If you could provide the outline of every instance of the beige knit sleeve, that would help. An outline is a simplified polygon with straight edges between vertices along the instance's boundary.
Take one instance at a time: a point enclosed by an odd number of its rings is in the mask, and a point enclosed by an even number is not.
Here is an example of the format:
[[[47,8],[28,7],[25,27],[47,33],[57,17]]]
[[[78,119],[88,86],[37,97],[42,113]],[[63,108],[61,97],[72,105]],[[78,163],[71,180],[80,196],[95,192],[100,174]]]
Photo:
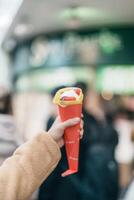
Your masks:
[[[41,184],[55,168],[59,161],[61,156],[60,150],[56,143],[55,142],[51,137],[51,136],[46,133],[42,132],[30,141],[24,144],[17,149],[13,155],[13,156],[6,160],[0,168],[0,200],[28,200],[31,195]]]

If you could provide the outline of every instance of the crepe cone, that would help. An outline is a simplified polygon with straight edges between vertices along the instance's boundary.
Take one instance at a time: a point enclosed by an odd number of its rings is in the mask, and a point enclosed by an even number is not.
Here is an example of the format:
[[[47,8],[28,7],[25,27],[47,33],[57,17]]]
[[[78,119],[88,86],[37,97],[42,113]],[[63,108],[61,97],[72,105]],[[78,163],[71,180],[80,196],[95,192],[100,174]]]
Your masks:
[[[80,123],[76,125],[68,128],[65,130],[64,139],[66,151],[68,163],[69,169],[61,175],[64,176],[66,176],[70,174],[76,173],[78,171],[79,149],[79,137]],[[63,107],[59,106],[59,113],[62,121],[65,121],[72,118],[79,117],[80,119],[82,110],[82,104],[77,104],[79,105],[73,105],[65,107]]]
[[[75,117],[81,118],[82,108],[82,104],[83,96],[82,91],[78,88],[64,88],[57,92],[57,93],[54,99],[54,103],[58,104],[59,113],[60,115],[61,121],[65,121],[72,118],[77,118]],[[80,135],[79,137],[80,129],[80,123],[77,124],[77,125],[70,127],[68,127],[65,131],[64,135],[64,139],[68,164],[69,169],[63,173],[62,174],[63,177],[78,172],[79,154],[79,145]],[[80,97],[79,100],[75,100],[74,97],[64,97],[62,100],[62,102],[60,102],[60,94],[61,94],[65,91],[74,89],[77,94],[81,96]],[[62,104],[63,102],[63,106]]]

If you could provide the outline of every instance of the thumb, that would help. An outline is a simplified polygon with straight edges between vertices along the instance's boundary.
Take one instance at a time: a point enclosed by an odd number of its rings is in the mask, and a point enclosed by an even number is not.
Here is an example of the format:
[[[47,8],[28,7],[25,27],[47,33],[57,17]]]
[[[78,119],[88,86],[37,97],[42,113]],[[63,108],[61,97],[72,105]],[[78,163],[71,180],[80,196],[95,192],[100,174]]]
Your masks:
[[[80,122],[80,118],[73,118],[68,120],[67,120],[64,122],[62,122],[62,128],[65,129],[68,127],[73,126],[79,123]]]

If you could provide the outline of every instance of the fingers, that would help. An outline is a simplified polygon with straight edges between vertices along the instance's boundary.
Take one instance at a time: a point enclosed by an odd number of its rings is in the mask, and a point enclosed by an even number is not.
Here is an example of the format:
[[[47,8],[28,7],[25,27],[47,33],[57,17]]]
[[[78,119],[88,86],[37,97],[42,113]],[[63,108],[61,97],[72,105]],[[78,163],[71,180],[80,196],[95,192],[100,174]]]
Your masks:
[[[80,139],[84,138],[83,137],[84,131],[83,127],[84,123],[83,120],[81,120],[80,125],[80,129],[78,131],[80,135]]]
[[[61,148],[64,144],[64,139],[62,137],[58,142],[59,147]]]
[[[84,124],[83,120],[81,120],[80,125],[80,129],[83,129]]]
[[[84,133],[84,129],[83,128],[84,124],[83,120],[81,120],[80,127],[80,138],[82,138]]]
[[[84,133],[84,132],[83,128],[84,124],[83,120],[80,121],[80,118],[75,118],[68,120],[62,123],[62,124],[64,127],[65,130],[67,127],[75,125],[80,122],[80,130],[78,130],[79,134],[80,134],[80,138],[82,138]]]
[[[83,137],[84,132],[83,128],[80,132],[80,139],[84,138]]]
[[[62,122],[63,129],[67,129],[65,128],[78,124],[80,122],[80,118],[74,118],[70,119],[64,122]]]

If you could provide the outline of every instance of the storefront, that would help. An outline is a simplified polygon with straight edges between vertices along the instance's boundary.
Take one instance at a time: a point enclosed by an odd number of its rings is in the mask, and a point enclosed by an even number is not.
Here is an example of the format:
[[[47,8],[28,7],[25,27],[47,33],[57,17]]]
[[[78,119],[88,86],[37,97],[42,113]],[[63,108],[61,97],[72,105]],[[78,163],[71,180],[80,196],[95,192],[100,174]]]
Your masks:
[[[134,95],[134,59],[133,55],[134,49],[134,39],[133,41],[134,28],[114,28],[112,29],[108,29],[85,31],[51,34],[47,34],[35,37],[31,39],[18,44],[11,54],[13,72],[14,90],[16,92],[15,101],[19,102],[16,109],[17,115],[21,116],[16,118],[23,119],[23,132],[33,133],[40,128],[44,128],[44,125],[51,110],[51,101],[49,98],[48,94],[54,87],[62,85],[72,85],[77,81],[84,81],[96,88],[105,100],[111,100],[114,95]],[[27,113],[30,113],[29,120],[33,122],[33,127],[26,119]],[[40,120],[37,120],[36,116],[40,116]]]

